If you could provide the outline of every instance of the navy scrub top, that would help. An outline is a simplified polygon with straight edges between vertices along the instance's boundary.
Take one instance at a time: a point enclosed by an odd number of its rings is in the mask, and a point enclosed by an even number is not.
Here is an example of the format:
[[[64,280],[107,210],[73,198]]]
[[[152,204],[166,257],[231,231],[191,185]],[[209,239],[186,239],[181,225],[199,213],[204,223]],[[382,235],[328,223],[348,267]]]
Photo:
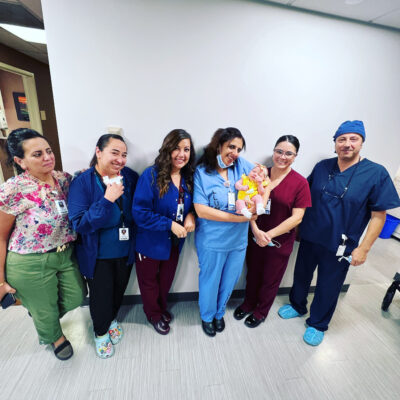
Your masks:
[[[383,166],[365,159],[340,173],[336,157],[317,163],[308,179],[310,186],[312,198],[312,207],[307,209],[300,228],[301,238],[311,242],[319,244],[336,253],[338,247],[342,241],[341,235],[345,233],[347,238],[345,255],[349,254],[358,246],[359,240],[371,218],[371,211],[383,211],[400,206],[400,200],[392,181],[387,171]]]

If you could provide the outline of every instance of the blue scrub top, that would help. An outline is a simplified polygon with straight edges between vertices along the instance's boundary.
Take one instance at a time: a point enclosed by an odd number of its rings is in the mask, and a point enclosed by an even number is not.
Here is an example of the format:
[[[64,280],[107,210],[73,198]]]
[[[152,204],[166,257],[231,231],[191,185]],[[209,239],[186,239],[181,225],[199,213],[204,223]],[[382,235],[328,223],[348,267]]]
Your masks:
[[[248,174],[255,165],[240,157],[235,162],[233,166],[228,168],[228,174],[229,186],[224,185],[226,182],[220,174],[215,170],[210,173],[206,172],[205,167],[201,165],[197,167],[194,177],[194,196],[193,203],[200,204],[215,208],[226,212],[235,213],[235,210],[228,210],[228,195],[229,191],[235,192],[235,197],[237,200],[237,191],[234,186],[237,181],[241,178],[242,174]],[[244,249],[247,245],[248,222],[241,223],[214,221],[201,218],[198,218],[195,237],[196,247],[202,249],[209,249],[219,251],[231,251]]]
[[[307,209],[300,228],[301,238],[311,242],[319,244],[336,253],[338,246],[342,243],[341,236],[344,232],[347,237],[345,255],[349,254],[358,246],[359,240],[371,218],[371,211],[383,211],[400,206],[400,200],[392,181],[387,171],[383,166],[365,159],[342,172],[338,169],[337,157],[319,162],[314,168],[308,179],[310,186],[312,198],[312,207]]]

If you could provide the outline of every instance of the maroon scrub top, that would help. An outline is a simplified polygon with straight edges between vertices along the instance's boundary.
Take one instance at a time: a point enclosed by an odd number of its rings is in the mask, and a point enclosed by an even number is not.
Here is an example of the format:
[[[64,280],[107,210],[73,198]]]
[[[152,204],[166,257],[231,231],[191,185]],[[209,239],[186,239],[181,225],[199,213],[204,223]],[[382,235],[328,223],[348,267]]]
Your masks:
[[[311,207],[311,196],[308,181],[301,175],[292,169],[277,187],[273,189],[270,195],[271,203],[270,212],[269,216],[265,214],[258,217],[256,221],[258,228],[266,232],[275,227],[292,215],[292,208],[304,208]],[[294,228],[289,232],[276,237],[274,239],[281,243],[289,239],[295,239],[295,230]],[[270,176],[271,170],[269,167],[268,171]],[[252,235],[251,230],[250,231],[250,235]]]

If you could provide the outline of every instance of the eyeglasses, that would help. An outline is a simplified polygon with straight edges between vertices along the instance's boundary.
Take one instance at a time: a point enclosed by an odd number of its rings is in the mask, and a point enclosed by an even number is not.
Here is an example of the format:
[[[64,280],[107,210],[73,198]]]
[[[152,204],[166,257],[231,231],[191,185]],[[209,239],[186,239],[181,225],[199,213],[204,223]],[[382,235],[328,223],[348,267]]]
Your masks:
[[[354,175],[358,168],[358,166],[361,160],[361,156],[358,162],[354,168],[350,177],[341,194],[333,194],[327,191],[326,188],[334,177],[336,176],[333,170],[329,173],[328,178],[328,182],[323,186],[321,196],[324,194],[339,199],[343,199],[343,198],[348,190],[349,187]]]
[[[338,199],[342,199],[346,193],[348,189],[348,184],[349,186],[350,181],[349,181],[347,186],[344,187],[344,191],[340,195],[331,193],[326,190],[326,187],[335,176],[332,172],[331,174],[328,175],[328,182],[324,185],[321,192],[331,197],[337,198]]]
[[[280,149],[273,149],[274,153],[281,157],[281,156],[285,155],[287,158],[291,158],[297,155],[297,154],[290,151],[286,151],[286,152]]]

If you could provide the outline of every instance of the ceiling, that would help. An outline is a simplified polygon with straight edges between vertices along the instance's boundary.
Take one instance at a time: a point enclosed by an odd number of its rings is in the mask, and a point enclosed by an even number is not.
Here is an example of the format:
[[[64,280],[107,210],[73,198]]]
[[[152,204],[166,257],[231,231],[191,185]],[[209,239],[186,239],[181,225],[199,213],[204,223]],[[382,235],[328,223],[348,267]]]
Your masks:
[[[378,27],[383,27],[394,30],[400,31],[400,0],[283,0],[260,0],[264,3],[294,10],[310,12],[320,15],[333,16],[348,20],[355,21]],[[6,23],[38,28],[44,28],[41,4],[41,0],[0,0],[0,23]],[[47,46],[45,45],[27,42],[0,28],[0,43],[15,49],[40,61],[48,64]]]
[[[41,0],[0,0],[0,23],[12,24],[36,28],[44,28],[41,4]],[[0,27],[0,43],[1,43],[16,50],[42,62],[48,64],[47,45],[28,42],[8,32],[8,31]]]
[[[355,21],[360,21],[374,26],[378,25],[395,29],[400,31],[400,0],[272,0],[263,2],[276,5],[277,4],[292,9],[304,10],[326,15],[337,16]]]

